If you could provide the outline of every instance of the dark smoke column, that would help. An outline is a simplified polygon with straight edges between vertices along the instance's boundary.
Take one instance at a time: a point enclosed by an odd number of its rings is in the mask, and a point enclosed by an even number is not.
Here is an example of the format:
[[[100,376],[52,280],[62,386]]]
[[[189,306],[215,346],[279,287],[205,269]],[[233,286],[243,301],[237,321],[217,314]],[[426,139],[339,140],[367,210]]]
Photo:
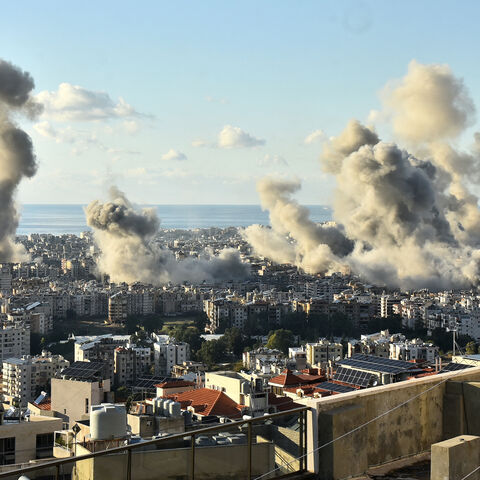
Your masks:
[[[15,235],[18,224],[18,214],[14,198],[16,190],[23,177],[31,177],[36,174],[37,166],[32,143],[28,134],[17,126],[12,119],[16,112],[32,117],[41,110],[40,105],[35,103],[31,95],[34,86],[34,82],[30,74],[7,62],[0,59],[0,262],[16,261],[20,260],[26,256],[22,246],[15,244]]]

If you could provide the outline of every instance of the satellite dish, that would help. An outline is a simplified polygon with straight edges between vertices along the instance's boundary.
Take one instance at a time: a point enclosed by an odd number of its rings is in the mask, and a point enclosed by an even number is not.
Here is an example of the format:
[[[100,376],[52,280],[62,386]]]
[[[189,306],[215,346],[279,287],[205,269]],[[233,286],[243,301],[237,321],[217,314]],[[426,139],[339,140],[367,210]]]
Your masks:
[[[378,385],[378,381],[376,380],[374,380],[372,384],[373,388],[374,387]]]

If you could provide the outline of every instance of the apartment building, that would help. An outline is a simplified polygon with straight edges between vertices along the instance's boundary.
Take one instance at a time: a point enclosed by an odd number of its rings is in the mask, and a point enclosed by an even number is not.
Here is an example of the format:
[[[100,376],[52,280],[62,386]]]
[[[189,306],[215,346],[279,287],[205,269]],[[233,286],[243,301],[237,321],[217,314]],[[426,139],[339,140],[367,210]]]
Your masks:
[[[92,405],[98,405],[104,402],[111,402],[113,399],[113,395],[110,391],[111,385],[110,380],[105,373],[104,364],[99,362],[73,362],[70,366],[57,375],[59,377],[51,379],[51,410],[55,411],[63,420],[65,425],[73,426],[76,421],[88,420]]]
[[[114,367],[115,383],[116,387],[134,383],[137,377],[137,376],[146,373],[152,363],[151,354],[152,350],[149,348],[136,347],[127,345],[129,346],[115,348],[114,353]]]
[[[222,392],[239,405],[246,407],[250,415],[260,415],[268,412],[268,387],[266,389],[263,378],[255,378],[249,374],[244,374],[228,371],[222,372],[207,372],[205,375],[205,388]]]
[[[117,324],[123,324],[129,315],[149,315],[155,312],[154,308],[155,304],[153,293],[149,292],[119,292],[109,297],[108,306],[108,319],[110,323]]]
[[[74,361],[86,361],[103,362],[112,385],[115,383],[115,349],[118,347],[126,347],[130,341],[130,335],[118,335],[107,334],[96,336],[80,336],[75,338],[74,351]]]
[[[190,348],[189,344],[182,342],[177,342],[170,337],[167,341],[163,342],[158,341],[153,344],[154,350],[154,362],[155,374],[162,375],[170,375],[174,366],[178,364],[180,365],[186,362],[190,359]]]
[[[332,342],[324,339],[314,343],[308,343],[305,345],[307,366],[318,367],[322,368],[326,367],[329,361],[335,361],[343,357],[343,348],[342,344]]]
[[[15,357],[19,358],[30,353],[30,328],[22,322],[14,322],[16,323],[3,324],[0,329],[0,358],[3,362],[5,359]]]
[[[53,458],[54,438],[54,432],[62,429],[62,419],[49,417],[37,416],[30,416],[27,422],[23,417],[5,420],[3,410],[0,414],[0,465],[10,465],[29,462],[33,460],[48,458]]]
[[[35,356],[24,356],[20,358],[10,358],[3,361],[2,376],[3,374],[3,391],[9,400],[18,402],[20,406],[25,407],[29,401],[34,400],[42,390],[48,389],[51,378],[63,369],[69,366],[69,362],[60,355],[53,355],[45,351],[41,355]]]
[[[390,343],[389,347],[390,349],[390,358],[392,359],[408,361],[415,360],[424,360],[434,365],[436,359],[439,357],[439,347],[432,344],[423,342],[421,339],[414,339],[409,341],[394,343]]]

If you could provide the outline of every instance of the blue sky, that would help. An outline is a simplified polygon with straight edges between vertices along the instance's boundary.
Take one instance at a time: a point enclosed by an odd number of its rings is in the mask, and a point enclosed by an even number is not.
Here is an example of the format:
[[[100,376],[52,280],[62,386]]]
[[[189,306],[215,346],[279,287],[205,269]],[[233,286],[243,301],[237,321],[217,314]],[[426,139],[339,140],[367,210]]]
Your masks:
[[[254,183],[264,175],[273,174],[301,178],[303,187],[297,198],[307,204],[330,204],[334,181],[321,172],[318,161],[322,140],[338,133],[352,116],[365,121],[371,109],[380,109],[379,92],[388,80],[404,76],[409,62],[448,63],[456,75],[463,78],[477,107],[480,103],[480,68],[475,55],[479,38],[477,22],[480,4],[473,1],[279,1],[223,1],[129,2],[10,2],[3,4],[0,25],[0,56],[30,72],[35,79],[37,95],[48,103],[45,113],[34,122],[18,119],[34,139],[40,168],[36,177],[21,184],[18,200],[29,203],[84,203],[105,195],[109,185],[116,184],[136,203],[259,203]],[[305,137],[320,129],[324,134],[308,145]]]

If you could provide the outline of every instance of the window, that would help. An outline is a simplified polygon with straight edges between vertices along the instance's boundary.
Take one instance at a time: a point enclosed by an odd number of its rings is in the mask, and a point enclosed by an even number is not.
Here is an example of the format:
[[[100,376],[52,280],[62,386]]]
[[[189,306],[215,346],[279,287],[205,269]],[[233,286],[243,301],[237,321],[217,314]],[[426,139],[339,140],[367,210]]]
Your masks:
[[[0,464],[4,465],[15,464],[15,437],[0,439]]]
[[[54,435],[53,433],[48,433],[44,434],[36,434],[36,458],[39,459],[53,457]]]
[[[89,412],[89,400],[87,397],[85,400],[85,413],[88,414]]]

